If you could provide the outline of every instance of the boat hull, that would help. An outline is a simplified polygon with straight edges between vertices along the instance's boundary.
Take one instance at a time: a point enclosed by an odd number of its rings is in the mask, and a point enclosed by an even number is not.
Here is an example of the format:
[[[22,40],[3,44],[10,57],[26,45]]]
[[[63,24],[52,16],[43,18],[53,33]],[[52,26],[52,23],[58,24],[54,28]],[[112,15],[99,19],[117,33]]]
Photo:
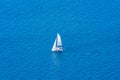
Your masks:
[[[63,52],[63,48],[59,47],[55,48],[57,49],[52,50],[52,52]]]

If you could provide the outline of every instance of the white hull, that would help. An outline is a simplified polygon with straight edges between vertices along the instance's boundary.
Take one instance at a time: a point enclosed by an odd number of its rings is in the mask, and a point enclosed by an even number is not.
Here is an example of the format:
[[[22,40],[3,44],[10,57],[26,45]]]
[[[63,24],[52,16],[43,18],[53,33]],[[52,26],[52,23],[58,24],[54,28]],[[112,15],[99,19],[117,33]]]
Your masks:
[[[63,50],[64,49],[60,47],[56,47],[56,49],[52,49],[53,52],[62,52]]]

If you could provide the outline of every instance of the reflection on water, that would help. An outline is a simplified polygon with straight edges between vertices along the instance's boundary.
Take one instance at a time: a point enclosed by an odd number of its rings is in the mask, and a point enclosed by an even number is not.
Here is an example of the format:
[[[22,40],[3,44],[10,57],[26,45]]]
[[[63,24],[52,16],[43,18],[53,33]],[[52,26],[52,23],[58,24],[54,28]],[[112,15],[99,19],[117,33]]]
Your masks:
[[[63,53],[52,53],[52,65],[53,63],[52,70],[53,68],[52,72],[54,76],[51,76],[54,78],[52,79],[61,80],[59,79],[63,80],[63,72],[64,74],[63,69]]]
[[[53,65],[57,66],[61,66],[63,61],[63,53],[52,53],[52,57]]]

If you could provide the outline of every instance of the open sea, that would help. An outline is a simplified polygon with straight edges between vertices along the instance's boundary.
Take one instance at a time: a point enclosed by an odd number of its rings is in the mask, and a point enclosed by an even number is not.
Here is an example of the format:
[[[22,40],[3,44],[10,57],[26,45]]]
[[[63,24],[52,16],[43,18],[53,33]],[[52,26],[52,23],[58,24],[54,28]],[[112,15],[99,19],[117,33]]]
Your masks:
[[[120,0],[0,0],[0,80],[120,80]],[[61,35],[63,46],[64,51],[61,53],[52,53],[51,51],[57,32]]]

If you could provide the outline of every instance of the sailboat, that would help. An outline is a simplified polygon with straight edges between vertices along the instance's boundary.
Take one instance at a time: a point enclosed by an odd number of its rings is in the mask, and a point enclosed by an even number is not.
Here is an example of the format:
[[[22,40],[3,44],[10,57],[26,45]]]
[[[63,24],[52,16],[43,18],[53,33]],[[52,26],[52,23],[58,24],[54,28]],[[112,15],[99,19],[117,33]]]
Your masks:
[[[57,36],[54,42],[53,46],[51,50],[54,52],[62,52],[63,51],[62,42],[59,32],[58,34],[57,32]]]

